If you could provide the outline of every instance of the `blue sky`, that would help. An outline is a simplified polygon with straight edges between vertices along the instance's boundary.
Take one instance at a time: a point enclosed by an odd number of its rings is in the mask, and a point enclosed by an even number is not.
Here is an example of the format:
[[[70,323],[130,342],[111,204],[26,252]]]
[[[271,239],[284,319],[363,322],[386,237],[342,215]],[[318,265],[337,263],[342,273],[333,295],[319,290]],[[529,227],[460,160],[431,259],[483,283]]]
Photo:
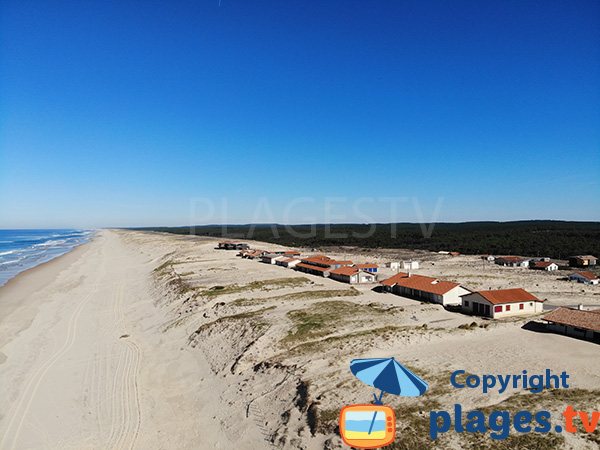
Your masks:
[[[192,223],[420,221],[419,217],[443,221],[538,219],[600,220],[600,4],[596,1],[545,1],[465,2],[200,0],[24,2],[5,0],[0,5],[0,227],[85,227],[183,225]],[[396,198],[396,211],[392,211],[390,198]]]

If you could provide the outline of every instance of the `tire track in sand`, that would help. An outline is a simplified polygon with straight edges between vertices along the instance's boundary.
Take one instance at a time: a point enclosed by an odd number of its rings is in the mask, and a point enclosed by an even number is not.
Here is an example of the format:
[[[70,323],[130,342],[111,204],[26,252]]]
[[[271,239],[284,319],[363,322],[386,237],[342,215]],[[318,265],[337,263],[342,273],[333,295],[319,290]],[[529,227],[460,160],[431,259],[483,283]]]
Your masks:
[[[12,438],[12,443],[9,448],[14,449],[26,418],[41,383],[48,372],[54,365],[74,344],[77,333],[78,321],[84,307],[97,292],[105,274],[106,256],[102,251],[102,262],[99,276],[89,292],[75,309],[69,320],[67,328],[67,334],[64,342],[60,349],[53,354],[33,375],[28,381],[17,405],[13,412],[5,432],[4,436],[0,442],[0,448],[4,448],[9,441],[12,429],[16,425]]]

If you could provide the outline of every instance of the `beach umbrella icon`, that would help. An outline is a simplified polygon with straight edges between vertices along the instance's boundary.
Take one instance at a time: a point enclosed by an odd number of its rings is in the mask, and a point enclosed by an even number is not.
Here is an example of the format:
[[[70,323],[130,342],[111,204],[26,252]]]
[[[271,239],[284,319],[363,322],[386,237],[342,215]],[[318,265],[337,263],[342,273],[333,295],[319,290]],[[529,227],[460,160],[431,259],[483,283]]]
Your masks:
[[[428,384],[412,372],[400,364],[393,358],[381,358],[359,359],[352,360],[350,364],[350,368],[353,374],[360,380],[369,385],[381,390],[379,398],[374,394],[375,400],[374,405],[382,405],[381,399],[384,392],[395,395],[414,397],[424,394],[428,387]],[[370,435],[377,413],[375,413],[371,422],[371,426],[369,430]]]

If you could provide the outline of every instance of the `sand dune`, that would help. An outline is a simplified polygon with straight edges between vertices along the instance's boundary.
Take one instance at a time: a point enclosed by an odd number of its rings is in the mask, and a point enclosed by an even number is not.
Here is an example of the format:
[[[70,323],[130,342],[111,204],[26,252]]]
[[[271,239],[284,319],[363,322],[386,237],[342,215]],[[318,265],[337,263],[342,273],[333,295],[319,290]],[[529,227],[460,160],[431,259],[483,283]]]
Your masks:
[[[0,288],[2,357],[1,361],[0,436],[2,449],[56,448],[175,449],[345,448],[335,429],[342,405],[371,402],[373,389],[356,380],[348,368],[353,358],[393,356],[422,375],[431,385],[428,395],[415,400],[384,395],[384,400],[399,412],[397,448],[416,448],[423,443],[429,408],[449,408],[458,401],[467,409],[514,402],[517,395],[528,395],[532,406],[559,410],[565,403],[557,393],[534,397],[519,388],[487,395],[471,390],[449,388],[449,373],[460,368],[472,373],[536,373],[550,368],[555,372],[567,371],[577,393],[570,401],[590,407],[600,402],[600,345],[565,337],[522,329],[525,319],[496,323],[448,312],[441,307],[371,290],[372,286],[351,287],[338,282],[235,257],[235,252],[214,250],[215,241],[183,236],[106,230],[92,242],[63,257],[25,273]],[[422,273],[464,274],[477,284],[477,275],[504,276],[494,268],[484,273],[468,256],[457,259],[440,258]],[[593,441],[579,434],[558,443],[576,448],[593,448]],[[458,448],[473,442],[448,437],[441,447]],[[377,257],[345,254],[358,262]],[[481,326],[462,330],[457,326],[474,322]],[[507,282],[517,282],[519,274],[512,270]],[[587,291],[587,303],[598,298]],[[551,285],[539,288],[552,291]]]

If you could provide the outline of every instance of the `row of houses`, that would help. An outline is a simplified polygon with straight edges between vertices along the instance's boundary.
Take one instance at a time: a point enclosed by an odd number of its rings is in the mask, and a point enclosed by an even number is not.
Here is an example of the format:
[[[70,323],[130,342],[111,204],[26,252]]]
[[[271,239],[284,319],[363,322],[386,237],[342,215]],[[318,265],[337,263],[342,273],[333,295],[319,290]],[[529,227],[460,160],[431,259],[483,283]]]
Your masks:
[[[497,319],[521,315],[535,314],[543,312],[543,301],[521,288],[493,290],[473,291],[458,283],[427,276],[413,274],[409,272],[400,272],[380,282],[384,291],[411,298],[438,303],[445,306],[458,306],[462,312]],[[247,250],[239,251],[238,256],[250,259],[260,259],[263,263],[274,264],[313,275],[331,278],[338,281],[352,284],[373,283],[377,282],[378,264],[356,264],[348,260],[336,260],[324,255],[314,255],[300,259],[300,253],[295,251]],[[542,318],[550,330],[588,339],[600,340],[600,310],[585,311],[581,308],[575,309],[560,307]],[[569,276],[569,280],[598,284],[598,278],[590,272],[577,272]]]
[[[259,258],[264,263],[273,264],[292,269],[313,275],[325,277],[329,277],[335,280],[352,284],[375,283],[377,280],[378,264],[356,264],[352,261],[346,260],[336,260],[324,255],[316,255],[300,259],[300,252],[289,251],[245,250],[238,252],[238,256],[249,259],[255,259]]]
[[[494,263],[502,266],[531,268],[549,271],[558,270],[559,266],[548,258],[545,258],[529,260],[516,256],[509,256],[495,257],[491,255],[481,255],[481,259],[488,261],[493,261]],[[569,266],[574,267],[589,267],[597,265],[597,258],[590,255],[585,255],[583,256],[573,256],[569,258]]]

